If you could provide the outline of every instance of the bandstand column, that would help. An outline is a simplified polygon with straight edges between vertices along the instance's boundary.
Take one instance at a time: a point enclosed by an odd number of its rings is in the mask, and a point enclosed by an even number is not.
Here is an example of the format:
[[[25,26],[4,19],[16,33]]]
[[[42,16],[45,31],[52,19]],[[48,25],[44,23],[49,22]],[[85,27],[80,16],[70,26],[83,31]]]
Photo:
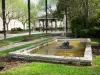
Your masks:
[[[40,24],[41,21],[39,19],[39,33],[41,31],[40,28],[41,22]]]
[[[51,32],[53,31],[52,28],[53,30],[52,20],[51,18]]]
[[[44,19],[43,21],[43,33],[44,31]]]
[[[57,31],[57,20],[55,18],[55,31]]]

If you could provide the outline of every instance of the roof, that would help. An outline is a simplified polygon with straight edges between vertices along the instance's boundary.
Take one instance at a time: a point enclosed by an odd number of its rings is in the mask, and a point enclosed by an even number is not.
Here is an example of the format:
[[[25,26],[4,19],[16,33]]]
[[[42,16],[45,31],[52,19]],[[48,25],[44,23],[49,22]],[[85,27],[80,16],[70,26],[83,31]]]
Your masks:
[[[55,18],[51,15],[53,14],[48,14],[47,17],[48,20],[55,20],[59,18]],[[46,20],[46,15],[44,15],[37,18],[39,20]]]

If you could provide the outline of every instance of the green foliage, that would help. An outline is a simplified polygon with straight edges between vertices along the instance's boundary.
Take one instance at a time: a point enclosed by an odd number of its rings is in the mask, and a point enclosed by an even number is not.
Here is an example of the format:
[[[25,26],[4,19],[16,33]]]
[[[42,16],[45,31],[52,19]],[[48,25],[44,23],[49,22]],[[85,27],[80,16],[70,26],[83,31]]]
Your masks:
[[[48,5],[52,5],[52,6],[57,4],[58,0],[46,0],[48,1]],[[43,8],[45,7],[45,0],[39,0],[39,6]]]
[[[91,37],[99,38],[100,36],[100,28],[94,27],[90,29],[90,33],[89,31]]]
[[[82,6],[85,0],[84,1],[82,0],[58,0],[57,6],[57,10],[55,11],[56,15],[60,18],[62,18],[63,14],[66,14],[68,16],[69,20],[71,20],[80,15],[84,15],[84,11],[83,6]],[[66,12],[67,10],[67,14]]]
[[[100,15],[98,15],[100,12],[99,6],[100,6],[99,0],[58,0],[57,6],[57,10],[53,13],[56,14],[56,18],[58,15],[58,18],[63,18],[63,14],[61,14],[65,12],[65,15],[67,15],[67,19],[65,20],[71,21],[72,25],[71,23],[71,29],[75,36],[76,37],[88,37],[87,35],[89,34],[90,36],[91,28],[93,28],[95,26],[100,28],[100,21],[99,23],[100,19]],[[98,32],[96,29],[93,30],[95,33]],[[91,36],[95,36],[93,35],[91,34]],[[67,14],[66,12],[67,10]],[[98,35],[97,37],[99,37]]]
[[[89,35],[92,37],[98,37],[99,39],[100,35],[100,32],[99,34],[100,30],[100,14],[96,15],[98,16],[93,17],[90,19],[89,20],[88,26],[89,30]]]
[[[83,16],[81,17],[77,17],[71,21],[71,29],[75,37],[80,37],[80,33],[81,35],[80,31],[84,29],[85,29],[84,23],[84,19]]]
[[[95,43],[100,44],[100,38],[91,38],[91,41]]]
[[[27,23],[28,17],[27,19],[28,13],[28,8],[27,10],[28,5],[27,7],[27,2],[24,1],[26,0],[5,0],[6,4],[5,7],[6,5],[6,11],[5,9],[6,14],[5,12],[6,20],[7,29],[8,31],[10,21],[13,19],[16,19],[20,21],[20,23],[21,21],[24,26],[25,26],[26,21]],[[38,13],[38,8],[39,10],[38,6],[32,3],[31,4],[31,22],[34,26],[36,24],[34,23],[38,20],[36,20]],[[2,19],[2,11],[0,11],[0,16]],[[0,10],[1,8],[1,4],[2,0],[0,0]]]
[[[96,27],[100,28],[100,14],[96,14],[98,15],[92,17],[92,18],[89,19],[89,23],[87,24],[89,24],[88,27],[91,28]]]
[[[83,29],[81,30],[80,31],[80,36],[83,37],[88,37],[89,31],[88,29]]]
[[[100,30],[100,25],[99,16],[100,15],[96,16],[92,18],[91,17],[88,21],[87,27],[86,28],[85,24],[84,20],[85,22],[84,17],[85,16],[79,17],[81,16],[77,17],[71,21],[71,29],[75,37],[98,37],[99,39],[100,35],[100,32],[99,34]]]

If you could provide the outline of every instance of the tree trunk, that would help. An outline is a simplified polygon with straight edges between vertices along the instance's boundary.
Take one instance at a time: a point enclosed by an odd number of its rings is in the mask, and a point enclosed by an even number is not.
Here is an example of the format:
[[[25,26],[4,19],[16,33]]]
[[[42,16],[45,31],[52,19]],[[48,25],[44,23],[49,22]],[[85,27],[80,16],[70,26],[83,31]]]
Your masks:
[[[87,28],[88,24],[88,8],[89,10],[88,5],[88,0],[85,0],[83,3],[84,15],[84,27]]]
[[[6,23],[7,32],[8,30],[9,32],[9,27],[10,19],[8,23]]]
[[[31,34],[31,30],[30,19],[30,0],[28,0],[28,19],[29,23],[28,21],[29,25],[29,37]]]
[[[86,29],[88,25],[88,8],[89,10],[88,4],[88,0],[86,0],[86,18],[85,16],[86,20]]]
[[[3,27],[4,39],[6,39],[6,29],[5,22],[6,24],[5,12],[5,0],[2,0],[2,9],[3,21]]]
[[[25,23],[23,23],[23,30],[25,30]]]
[[[45,0],[45,4],[46,16],[46,35],[48,31],[48,24],[47,13],[47,0]]]

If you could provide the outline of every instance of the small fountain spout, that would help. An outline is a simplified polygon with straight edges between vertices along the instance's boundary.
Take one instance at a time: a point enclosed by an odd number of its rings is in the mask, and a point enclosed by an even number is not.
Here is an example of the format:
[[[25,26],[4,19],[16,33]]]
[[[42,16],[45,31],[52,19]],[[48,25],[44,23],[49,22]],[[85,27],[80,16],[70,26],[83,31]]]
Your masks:
[[[68,42],[64,42],[62,45],[62,46],[67,47],[69,47],[69,42],[67,41]]]
[[[64,41],[61,45],[61,46],[58,47],[61,49],[71,49],[73,47],[69,45],[71,44],[67,41],[65,43]]]

